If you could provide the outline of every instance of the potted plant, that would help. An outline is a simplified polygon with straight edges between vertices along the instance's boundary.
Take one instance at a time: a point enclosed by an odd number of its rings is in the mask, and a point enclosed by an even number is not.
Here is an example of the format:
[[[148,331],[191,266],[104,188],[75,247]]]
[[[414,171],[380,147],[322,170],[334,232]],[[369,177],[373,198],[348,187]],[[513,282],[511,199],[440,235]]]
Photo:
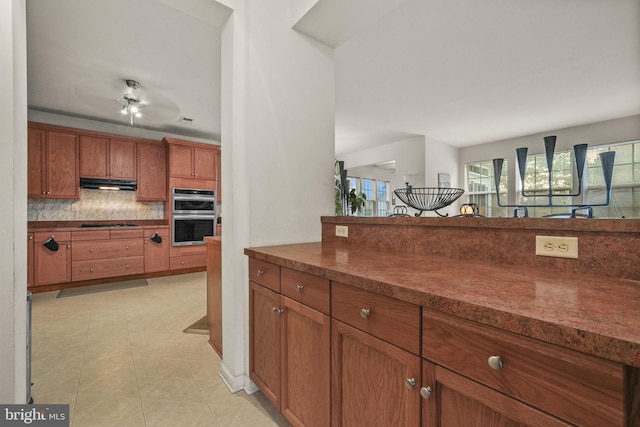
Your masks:
[[[352,188],[349,194],[348,201],[349,199],[349,204],[351,208],[351,213],[354,214],[361,212],[366,200],[366,195],[361,192],[356,194],[356,190]]]

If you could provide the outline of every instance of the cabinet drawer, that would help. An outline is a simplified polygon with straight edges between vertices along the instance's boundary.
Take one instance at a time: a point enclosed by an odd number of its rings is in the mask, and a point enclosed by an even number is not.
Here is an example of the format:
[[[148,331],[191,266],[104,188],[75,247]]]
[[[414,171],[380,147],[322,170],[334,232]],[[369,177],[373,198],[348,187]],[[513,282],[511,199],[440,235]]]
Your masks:
[[[421,308],[416,305],[336,282],[332,282],[331,308],[333,317],[415,354],[420,354],[420,316]]]
[[[201,255],[188,255],[177,257],[170,257],[170,270],[171,270],[200,267],[205,267],[207,263],[207,257],[205,253]]]
[[[280,266],[253,258],[249,258],[249,279],[276,292],[280,292]]]
[[[72,261],[103,259],[106,258],[115,258],[133,256],[143,256],[143,239],[117,239],[115,240],[81,241],[74,242],[72,246]]]
[[[108,240],[110,236],[109,230],[96,230],[78,231],[74,231],[71,233],[73,242],[85,240],[89,241],[92,240]]]
[[[72,281],[88,280],[101,278],[140,274],[144,272],[144,256],[136,256],[134,257],[126,257],[94,260],[72,261]]]
[[[424,310],[422,346],[423,357],[513,397],[577,425],[622,426],[624,417],[623,412],[623,365],[601,359],[557,346],[435,312]],[[489,357],[500,357],[500,362],[493,358],[493,369],[489,364]]]
[[[70,232],[50,231],[45,232],[34,232],[34,244],[41,244],[46,241],[51,237],[54,237],[55,241],[59,242],[68,242],[70,239]]]
[[[326,314],[330,313],[330,281],[326,279],[306,273],[282,267],[281,272],[281,293],[286,296],[303,304]]]
[[[143,238],[143,229],[139,228],[128,228],[124,229],[110,229],[110,239],[120,239]]]

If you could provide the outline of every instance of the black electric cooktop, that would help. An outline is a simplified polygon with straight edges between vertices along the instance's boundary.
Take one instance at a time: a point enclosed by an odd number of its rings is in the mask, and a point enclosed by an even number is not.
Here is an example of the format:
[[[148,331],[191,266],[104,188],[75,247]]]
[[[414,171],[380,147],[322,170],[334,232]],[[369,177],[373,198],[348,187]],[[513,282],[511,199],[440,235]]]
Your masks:
[[[80,227],[134,227],[138,226],[137,224],[123,223],[111,223],[109,224],[81,224]]]

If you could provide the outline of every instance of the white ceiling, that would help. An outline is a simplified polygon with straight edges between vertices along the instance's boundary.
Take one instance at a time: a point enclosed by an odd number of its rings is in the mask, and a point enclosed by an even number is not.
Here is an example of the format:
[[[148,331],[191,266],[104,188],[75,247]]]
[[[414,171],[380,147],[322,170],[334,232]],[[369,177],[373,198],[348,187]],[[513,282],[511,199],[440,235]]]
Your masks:
[[[634,0],[399,0],[320,0],[295,28],[336,49],[336,155],[343,154],[421,134],[455,146],[465,146],[610,119],[640,114],[640,1]],[[232,11],[212,0],[112,0],[92,3],[85,0],[27,0],[28,44],[28,83],[30,108],[123,124],[117,99],[125,93],[124,78],[138,79],[149,101],[145,117],[137,126],[199,138],[220,139],[220,28]],[[180,122],[180,116],[195,119],[191,126]]]

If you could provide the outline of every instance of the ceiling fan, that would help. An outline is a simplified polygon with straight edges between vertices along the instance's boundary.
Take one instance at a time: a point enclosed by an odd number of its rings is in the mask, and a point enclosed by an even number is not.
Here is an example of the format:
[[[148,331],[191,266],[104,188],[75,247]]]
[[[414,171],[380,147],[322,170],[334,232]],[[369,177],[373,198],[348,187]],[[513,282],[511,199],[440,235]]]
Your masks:
[[[77,97],[88,107],[95,112],[99,113],[96,118],[117,123],[122,121],[122,116],[126,119],[128,124],[132,126],[136,124],[161,125],[179,121],[180,109],[174,101],[156,91],[150,90],[136,79],[107,79],[98,81],[92,80],[86,80],[77,84],[75,92]]]
[[[127,86],[131,89],[131,93],[125,93],[121,99],[123,101],[123,105],[121,110],[121,114],[129,117],[130,125],[133,126],[134,124],[134,118],[141,118],[142,114],[141,109],[146,105],[144,101],[136,97],[134,93],[140,86],[139,82],[128,78],[125,82]]]

